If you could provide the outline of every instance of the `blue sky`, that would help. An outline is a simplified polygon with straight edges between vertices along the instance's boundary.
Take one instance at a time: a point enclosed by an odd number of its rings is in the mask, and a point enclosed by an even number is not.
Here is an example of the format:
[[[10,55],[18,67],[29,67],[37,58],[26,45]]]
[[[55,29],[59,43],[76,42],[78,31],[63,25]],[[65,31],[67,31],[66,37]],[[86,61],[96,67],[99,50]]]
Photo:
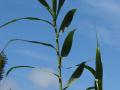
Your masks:
[[[68,57],[63,60],[63,66],[66,67],[73,66],[84,61],[95,57],[95,49],[96,45],[95,32],[95,25],[98,32],[100,42],[100,46],[101,50],[104,69],[104,90],[118,90],[120,81],[119,77],[120,75],[119,69],[120,63],[119,59],[120,59],[120,31],[119,32],[120,27],[119,22],[120,24],[120,1],[118,0],[81,0],[75,0],[75,2],[72,0],[67,0],[62,10],[58,20],[62,20],[67,11],[72,8],[76,8],[78,9],[73,21],[67,32],[62,35],[60,39],[61,39],[61,46],[63,42],[65,37],[69,31],[75,28],[79,28],[78,29],[75,34],[73,46],[71,52]],[[7,79],[3,81],[3,85],[2,90],[8,90],[7,88],[11,87],[15,90],[57,90],[58,85],[55,78],[50,74],[46,74],[45,70],[56,72],[57,64],[55,53],[53,50],[46,47],[17,41],[12,43],[5,51],[8,58],[8,63],[6,66],[6,71],[10,67],[16,65],[32,65],[41,68],[41,71],[36,70],[24,69],[20,69],[15,71],[11,73]],[[48,42],[54,44],[55,38],[54,32],[50,26],[44,23],[36,21],[30,21],[24,20],[26,21],[20,21],[0,29],[0,51],[8,41],[15,38]],[[51,20],[50,16],[46,10],[39,4],[37,0],[0,0],[0,25],[14,18],[26,17],[30,16],[42,18]],[[71,86],[68,90],[85,90],[85,88],[93,85],[94,77],[88,72],[84,70],[84,75]],[[75,68],[69,70],[63,69],[64,84],[66,82]],[[89,65],[93,66],[95,61],[90,61]],[[57,23],[60,25],[60,22]]]

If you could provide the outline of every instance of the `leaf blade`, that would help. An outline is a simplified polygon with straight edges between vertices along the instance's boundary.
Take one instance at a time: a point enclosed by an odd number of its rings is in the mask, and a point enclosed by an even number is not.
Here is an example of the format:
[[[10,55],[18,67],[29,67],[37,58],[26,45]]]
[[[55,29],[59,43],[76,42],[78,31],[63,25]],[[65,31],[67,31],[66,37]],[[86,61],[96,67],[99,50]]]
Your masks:
[[[49,8],[49,6],[47,2],[45,1],[47,0],[38,0],[41,4],[47,8]]]
[[[85,68],[92,73],[93,76],[96,77],[95,73],[97,72],[91,67],[87,65],[85,65]]]
[[[55,50],[57,49],[51,44],[43,42],[35,41],[26,40],[22,39],[12,39],[8,41],[4,47],[1,52],[3,52],[9,45],[10,44],[15,41],[21,41],[31,43],[41,45],[49,47]]]
[[[56,16],[57,6],[57,0],[52,0],[52,7],[54,14],[54,16]]]
[[[9,68],[6,74],[6,78],[13,70],[17,69],[24,68],[37,69],[40,71],[46,72],[51,74],[57,77],[58,79],[59,77],[60,76],[56,74],[56,73],[44,70],[44,71],[38,68],[31,66],[14,66],[10,68]]]
[[[13,39],[10,41],[20,41],[27,42],[35,44],[39,44],[50,47],[54,49],[56,48],[51,44],[42,42],[37,41],[33,41],[20,39]]]
[[[53,26],[52,23],[46,20],[40,19],[41,18],[31,17],[27,17],[23,18],[20,18],[11,20],[0,26],[0,28],[2,28],[8,25],[16,22],[22,20],[27,20],[38,21],[42,21],[51,25],[52,26]]]
[[[103,67],[101,59],[101,56],[100,49],[97,45],[96,52],[96,80],[98,81],[95,81],[95,90],[102,90],[102,86],[103,74]]]
[[[96,49],[96,79],[102,80],[103,76],[103,67],[102,63],[101,58],[100,48],[98,46]]]
[[[73,40],[74,32],[77,30],[75,29],[69,33],[66,38],[62,47],[61,56],[64,57],[68,56],[69,53],[71,49]]]
[[[96,30],[96,33],[97,44],[96,51],[96,63],[95,61],[96,65],[96,75],[95,86],[95,90],[102,90],[103,88],[102,86],[103,82],[102,84],[103,80],[103,67],[102,62],[100,49],[99,44],[98,35]]]
[[[60,31],[64,32],[65,28],[69,26],[71,23],[73,18],[76,11],[76,9],[72,9],[69,11],[68,12],[65,16],[60,27],[59,32],[62,32]]]
[[[59,13],[65,2],[65,0],[59,0],[59,3],[57,12],[59,15]]]
[[[96,88],[93,86],[91,87],[89,87],[85,90],[92,90]]]
[[[12,67],[7,71],[6,76],[7,77],[10,73],[11,72],[16,69],[21,68],[36,68],[32,66],[15,66],[13,67]]]
[[[87,62],[82,62],[76,69],[73,73],[68,81],[68,82],[63,90],[66,90],[73,82],[74,81],[79,78],[80,78],[80,77],[82,74],[84,70],[85,64]]]
[[[38,0],[38,2],[44,6],[53,17],[52,11],[49,5],[46,1],[47,0]]]

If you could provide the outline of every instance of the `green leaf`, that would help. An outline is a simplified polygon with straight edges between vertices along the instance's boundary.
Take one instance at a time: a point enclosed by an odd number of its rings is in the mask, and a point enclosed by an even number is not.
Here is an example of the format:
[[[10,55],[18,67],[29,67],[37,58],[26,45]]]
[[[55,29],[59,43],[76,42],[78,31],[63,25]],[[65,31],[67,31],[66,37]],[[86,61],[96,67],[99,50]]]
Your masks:
[[[62,32],[60,31],[64,32],[65,28],[69,26],[71,23],[74,15],[76,11],[76,9],[73,9],[69,11],[65,16],[60,27],[59,32]]]
[[[101,58],[101,54],[99,46],[99,42],[98,38],[97,31],[96,32],[97,45],[96,52],[96,71],[95,76],[96,74],[95,86],[95,90],[102,90],[102,86],[103,76],[103,67]]]
[[[73,82],[74,81],[79,78],[80,78],[80,77],[82,74],[84,70],[85,64],[87,62],[82,62],[76,69],[73,73],[69,80],[68,81],[68,82],[63,90],[66,90]]]
[[[73,41],[73,38],[75,30],[74,30],[70,32],[67,36],[62,47],[61,56],[64,57],[68,56],[69,53],[71,49]]]
[[[47,8],[49,8],[49,6],[47,2],[45,1],[47,0],[38,0],[41,4]]]
[[[103,67],[102,63],[101,58],[100,48],[98,46],[96,49],[96,79],[98,79],[102,81],[103,75]]]
[[[20,39],[13,39],[7,42],[7,43],[2,50],[2,53],[9,45],[10,44],[15,41],[21,41],[31,43],[39,45],[43,45],[49,47],[50,47],[56,50],[56,49],[52,44],[41,42],[37,41],[33,41]]]
[[[22,68],[30,68],[31,69],[36,68],[36,69],[41,71],[41,70],[41,69],[31,66],[15,66],[11,67],[8,71],[7,70],[6,77],[14,70]],[[50,73],[51,74],[57,77],[58,79],[59,77],[60,76],[55,73],[45,70],[44,71],[42,70],[44,72]]]
[[[1,28],[15,22],[22,20],[31,20],[35,21],[33,20],[38,21],[42,21],[49,24],[53,26],[52,23],[46,20],[41,19],[33,17],[25,17],[27,18],[22,18],[14,19],[10,21],[9,21],[6,23],[0,26],[0,28]]]
[[[95,90],[95,87],[93,86],[94,87],[90,87],[85,90]]]
[[[16,41],[20,41],[27,42],[35,44],[36,44],[40,45],[38,44],[50,47],[54,49],[56,48],[52,45],[47,43],[37,41],[33,41],[20,39],[12,39],[11,42]]]
[[[92,73],[93,76],[96,77],[95,74],[95,70],[91,67],[87,65],[85,65],[85,68]]]
[[[51,15],[52,15],[52,11],[49,5],[46,1],[47,0],[38,0],[39,2],[40,3],[48,10]]]
[[[16,69],[21,68],[34,68],[36,67],[28,66],[16,66],[12,67],[7,71],[6,76],[7,77],[10,73],[11,72]]]
[[[56,15],[57,7],[57,0],[52,0],[52,1],[53,6],[52,4],[53,8],[54,15]]]
[[[58,10],[57,13],[59,14],[60,11],[65,2],[65,0],[59,0]]]

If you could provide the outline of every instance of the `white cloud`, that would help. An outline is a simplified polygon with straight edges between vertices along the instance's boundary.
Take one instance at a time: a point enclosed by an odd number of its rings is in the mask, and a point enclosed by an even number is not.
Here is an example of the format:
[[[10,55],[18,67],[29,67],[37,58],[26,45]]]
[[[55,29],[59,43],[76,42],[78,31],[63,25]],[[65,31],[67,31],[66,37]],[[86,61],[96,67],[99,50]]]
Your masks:
[[[119,26],[120,20],[120,3],[119,1],[111,0],[90,0],[92,1],[86,0],[82,0],[83,5],[81,10],[84,15],[84,11],[86,15],[87,13],[87,15],[86,19],[81,19],[84,21],[81,21],[82,24],[78,26],[84,30],[81,31],[85,30],[85,33],[89,32],[89,34],[86,34],[89,36],[95,34],[96,33],[92,32],[90,33],[90,30],[93,29],[95,30],[94,26],[96,25],[100,40],[105,43],[112,46],[114,45],[115,46],[120,46],[120,39],[119,41],[120,35],[120,24]],[[84,26],[83,24],[84,22]],[[91,27],[92,25],[92,29]],[[92,33],[94,33],[92,34],[91,33]]]
[[[102,43],[112,46],[120,46],[120,40],[119,42],[120,36],[120,31],[118,30],[113,29],[113,31],[111,28],[107,27],[101,25],[101,26],[94,24],[92,22],[88,21],[81,21],[79,24],[79,26],[83,26],[80,28],[80,33],[82,33],[82,35],[86,35],[86,37],[94,39],[93,38],[95,39],[96,38],[95,35],[95,25],[96,25],[96,29],[98,33],[99,37],[99,39],[101,42]]]
[[[27,50],[23,50],[25,51],[21,51],[21,52],[23,55],[31,57],[37,59],[44,59],[42,60],[47,59],[43,56],[45,55],[41,55],[38,53],[33,51]]]
[[[52,86],[53,87],[57,86],[57,80],[56,76],[55,76],[52,74],[48,72],[53,72],[53,70],[48,69],[44,69],[44,68],[40,70],[33,70],[31,74],[29,75],[28,79],[34,83],[34,84],[40,88],[47,88]]]
[[[105,43],[110,45],[119,46],[120,44],[119,37],[120,39],[119,33],[120,35],[120,33],[114,31],[114,32],[102,27],[98,27],[97,29],[99,34],[99,38]]]
[[[3,80],[5,81],[1,83],[1,85],[0,90],[10,90],[10,88],[13,90],[19,90],[17,84],[16,86],[16,82],[12,80]]]
[[[110,13],[116,14],[116,13],[120,14],[120,3],[110,0],[97,0],[99,1],[94,0],[88,1],[90,0],[85,0],[87,1],[84,1],[87,5],[92,7],[92,8],[97,10],[97,9],[101,9],[103,11],[112,12]],[[100,11],[98,11],[98,12],[99,12]]]
[[[83,3],[81,7],[83,8],[79,10],[87,13],[89,14],[87,15],[92,15],[96,17],[94,18],[98,18],[95,20],[99,20],[100,17],[102,21],[103,19],[104,21],[105,22],[109,22],[113,24],[116,22],[118,23],[119,20],[120,22],[120,17],[119,19],[120,13],[120,2],[119,2],[112,0],[96,0],[98,1],[94,0],[90,0],[92,1],[86,0],[82,1],[82,3]]]

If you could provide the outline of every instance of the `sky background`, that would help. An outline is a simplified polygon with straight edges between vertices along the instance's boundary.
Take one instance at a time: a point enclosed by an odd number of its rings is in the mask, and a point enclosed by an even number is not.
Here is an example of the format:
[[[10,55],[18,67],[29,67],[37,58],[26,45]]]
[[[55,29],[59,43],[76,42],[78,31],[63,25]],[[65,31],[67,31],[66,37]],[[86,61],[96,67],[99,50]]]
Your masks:
[[[102,57],[103,64],[104,68],[104,90],[119,90],[120,77],[119,79],[120,73],[119,69],[120,65],[120,36],[120,1],[118,0],[74,0],[67,0],[62,10],[58,20],[62,20],[67,11],[73,8],[77,8],[77,12],[72,23],[66,32],[61,36],[60,45],[62,46],[64,39],[69,31],[77,27],[77,31],[75,33],[73,46],[71,52],[68,57],[63,60],[63,67],[73,66],[83,61],[95,58],[96,40],[95,35],[95,26],[98,33]],[[10,44],[8,48],[5,51],[5,55],[6,53],[8,59],[8,63],[6,66],[6,71],[10,67],[16,65],[30,65],[35,66],[41,68],[41,71],[28,69],[23,69],[15,70],[15,72],[12,72],[6,80],[2,81],[2,90],[8,90],[8,88],[12,88],[12,90],[57,90],[58,86],[57,79],[52,75],[43,71],[49,71],[56,72],[57,64],[55,53],[53,50],[47,47],[17,41]],[[0,51],[8,41],[16,38],[30,40],[40,41],[52,43],[55,46],[54,32],[52,29],[52,27],[42,22],[37,21],[33,21],[23,20],[25,21],[20,21],[0,29]],[[33,17],[39,17],[39,18],[51,20],[50,16],[43,6],[39,4],[38,0],[0,0],[0,26],[7,21],[17,18],[32,16]],[[85,70],[84,75],[71,86],[68,90],[85,90],[88,86],[93,86],[94,82],[94,78],[89,72]],[[63,69],[63,76],[64,84],[68,80],[75,68],[69,70]],[[94,60],[90,62],[89,61],[88,65],[94,66]],[[59,26],[61,22],[57,22],[58,26]],[[49,3],[52,0],[48,0]]]

